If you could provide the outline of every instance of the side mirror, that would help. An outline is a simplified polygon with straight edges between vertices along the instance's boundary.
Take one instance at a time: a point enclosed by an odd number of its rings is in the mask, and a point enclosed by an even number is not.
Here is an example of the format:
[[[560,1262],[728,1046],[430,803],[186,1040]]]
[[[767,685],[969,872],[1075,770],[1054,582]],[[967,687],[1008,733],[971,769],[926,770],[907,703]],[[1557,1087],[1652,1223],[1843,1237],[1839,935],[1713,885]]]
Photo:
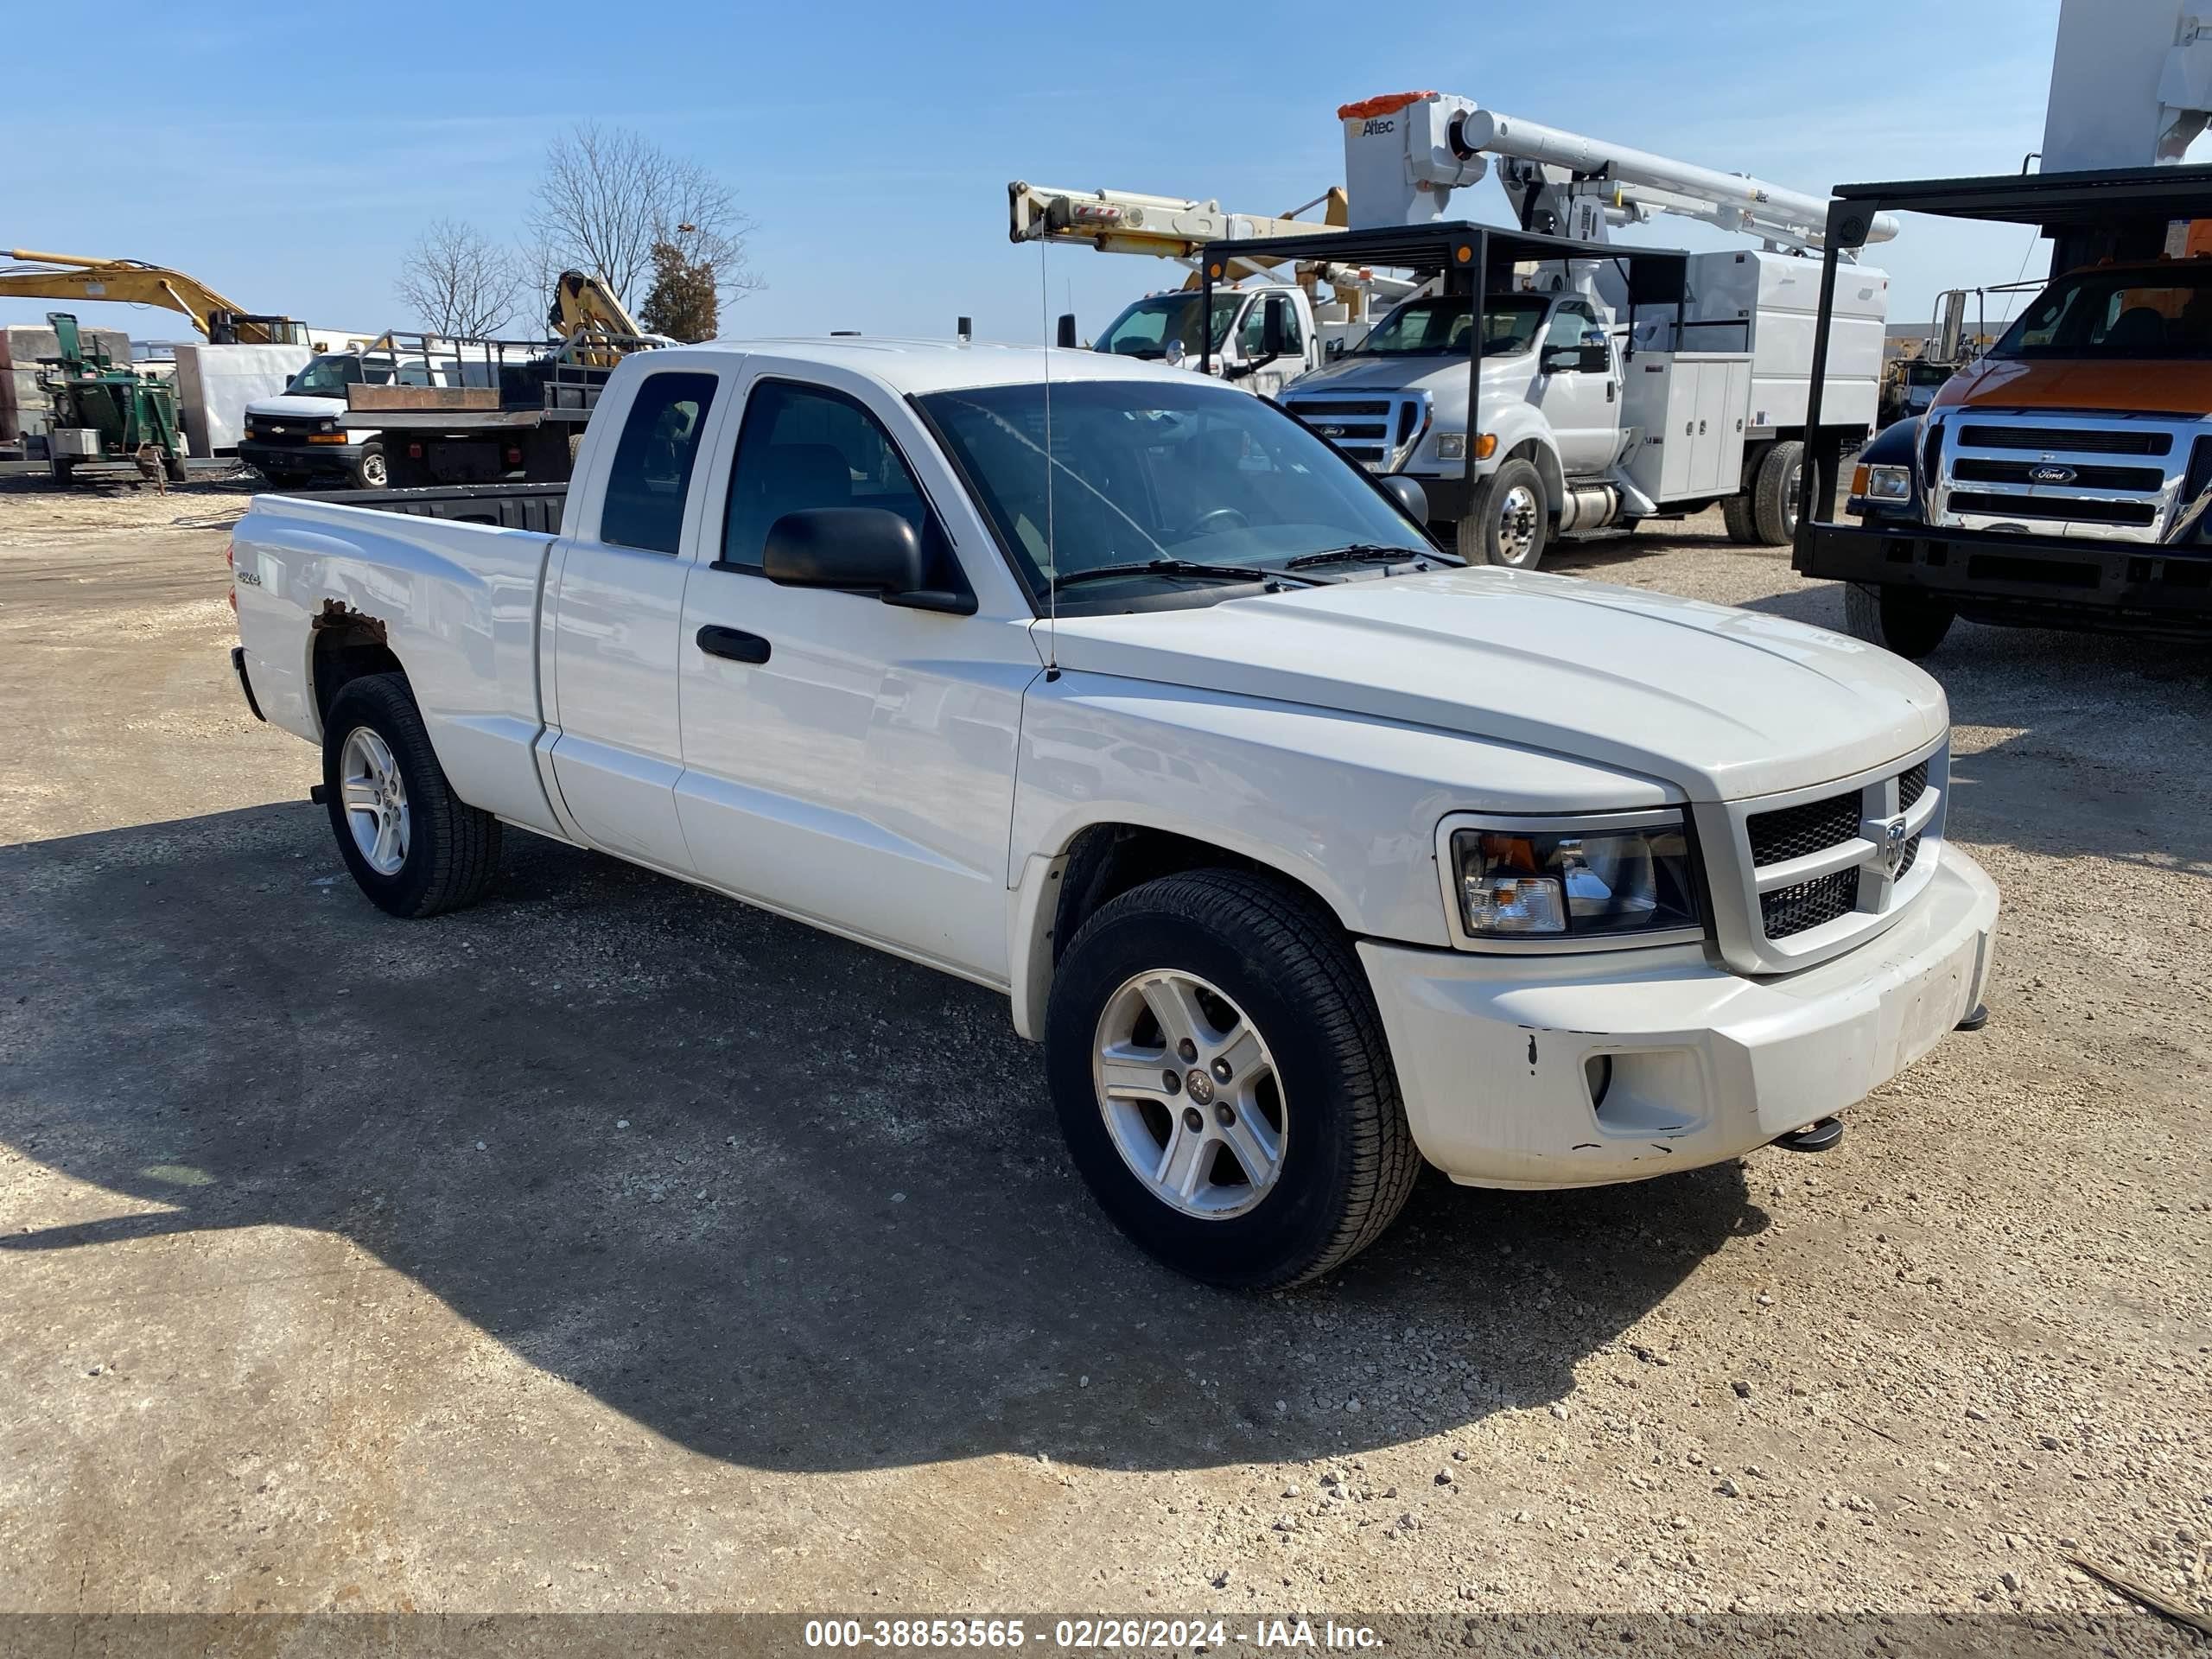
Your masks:
[[[1287,301],[1281,294],[1270,294],[1264,298],[1262,310],[1261,349],[1262,357],[1272,359],[1281,355],[1286,348]]]
[[[978,607],[972,593],[928,588],[928,562],[920,537],[904,516],[880,507],[813,508],[785,514],[771,524],[762,551],[762,575],[779,585],[875,592],[887,603],[910,608],[971,615]]]
[[[1403,474],[1395,474],[1381,476],[1377,481],[1385,492],[1393,497],[1404,512],[1417,524],[1425,527],[1428,521],[1428,502],[1424,488],[1414,478]]]

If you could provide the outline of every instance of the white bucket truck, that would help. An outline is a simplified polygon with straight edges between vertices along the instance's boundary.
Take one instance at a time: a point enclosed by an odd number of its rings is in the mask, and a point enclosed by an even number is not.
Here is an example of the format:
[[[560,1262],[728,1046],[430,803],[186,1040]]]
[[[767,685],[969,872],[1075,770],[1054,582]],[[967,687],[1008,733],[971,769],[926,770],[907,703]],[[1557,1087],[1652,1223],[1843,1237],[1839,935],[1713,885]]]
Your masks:
[[[1423,290],[1376,324],[1359,345],[1285,389],[1285,405],[1342,443],[1370,469],[1419,477],[1437,523],[1470,558],[1526,568],[1538,563],[1551,535],[1721,506],[1738,541],[1784,543],[1794,531],[1819,287],[1825,200],[1505,116],[1460,97],[1420,92],[1343,105],[1350,230],[1321,242],[1269,245],[1276,258],[1325,248],[1335,258],[1388,265],[1406,232],[1427,227],[1440,257],[1469,255],[1469,264],[1414,264]],[[1856,442],[1875,424],[1888,280],[1882,272],[1853,264],[1838,286],[1822,421]],[[1672,255],[1610,242],[1611,231],[1656,213],[1675,213],[1759,239],[1758,249]],[[1446,219],[1452,193],[1487,178],[1493,162],[1522,222],[1519,235]],[[1254,251],[1234,241],[1214,245],[1203,259],[1209,282]],[[1471,253],[1478,232],[1497,257],[1485,264]],[[1882,215],[1868,239],[1887,240],[1897,226]],[[1478,353],[1470,337],[1478,311],[1483,335]]]

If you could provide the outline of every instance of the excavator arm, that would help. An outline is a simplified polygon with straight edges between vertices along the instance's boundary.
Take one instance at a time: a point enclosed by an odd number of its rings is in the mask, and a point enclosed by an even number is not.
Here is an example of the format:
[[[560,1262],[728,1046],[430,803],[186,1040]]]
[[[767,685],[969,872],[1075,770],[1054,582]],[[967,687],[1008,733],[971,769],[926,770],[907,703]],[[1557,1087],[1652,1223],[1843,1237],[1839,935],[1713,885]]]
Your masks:
[[[240,343],[269,343],[279,338],[289,320],[257,316],[213,289],[179,270],[131,260],[88,257],[9,248],[4,256],[15,264],[0,270],[0,296],[87,302],[100,301],[156,306],[182,313],[202,335],[212,339],[220,325]]]
[[[564,340],[587,328],[595,328],[610,334],[635,338],[644,333],[609,286],[599,277],[574,270],[563,272],[557,281],[547,322]]]

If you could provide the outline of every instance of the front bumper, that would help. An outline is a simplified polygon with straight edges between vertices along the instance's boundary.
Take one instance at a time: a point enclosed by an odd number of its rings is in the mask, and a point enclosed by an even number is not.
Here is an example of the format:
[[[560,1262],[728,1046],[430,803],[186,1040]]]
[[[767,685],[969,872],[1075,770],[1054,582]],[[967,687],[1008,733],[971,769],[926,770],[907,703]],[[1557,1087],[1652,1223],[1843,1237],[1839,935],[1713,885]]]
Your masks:
[[[2212,547],[2202,543],[2149,544],[1938,529],[1877,516],[1859,525],[1813,522],[1802,527],[1793,557],[1793,568],[1806,576],[1878,585],[1904,585],[1947,601],[1969,618],[2073,627],[2165,626],[2193,633],[2212,626]]]
[[[1734,1158],[1851,1105],[1923,1056],[1979,1004],[1988,976],[1999,900],[1995,886],[1972,860],[1947,842],[1936,875],[1910,912],[1867,944],[1812,969],[1753,981],[1712,965],[1698,946],[1574,956],[1483,956],[1363,942],[1358,946],[1380,1008],[1413,1133],[1424,1156],[1459,1183],[1502,1187],[1574,1187],[1637,1179]],[[1602,1105],[1593,1099],[1592,1061],[1611,1063]]]
[[[1463,473],[1457,476],[1434,476],[1408,470],[1405,474],[1421,486],[1427,499],[1429,518],[1432,523],[1455,523],[1469,514],[1474,482]]]
[[[300,474],[349,476],[364,454],[365,444],[288,445],[247,439],[238,445],[238,460],[267,475]]]

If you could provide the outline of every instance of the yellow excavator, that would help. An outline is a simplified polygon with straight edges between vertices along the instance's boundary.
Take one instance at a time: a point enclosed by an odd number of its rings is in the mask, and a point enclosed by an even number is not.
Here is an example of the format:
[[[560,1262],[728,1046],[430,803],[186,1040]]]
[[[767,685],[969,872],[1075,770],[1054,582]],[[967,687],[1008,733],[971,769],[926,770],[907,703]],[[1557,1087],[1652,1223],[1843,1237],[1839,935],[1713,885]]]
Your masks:
[[[183,314],[212,344],[310,344],[307,326],[286,316],[251,313],[194,278],[175,270],[133,260],[92,257],[8,248],[4,257],[14,264],[0,269],[0,296],[85,302],[103,301],[163,307]]]

